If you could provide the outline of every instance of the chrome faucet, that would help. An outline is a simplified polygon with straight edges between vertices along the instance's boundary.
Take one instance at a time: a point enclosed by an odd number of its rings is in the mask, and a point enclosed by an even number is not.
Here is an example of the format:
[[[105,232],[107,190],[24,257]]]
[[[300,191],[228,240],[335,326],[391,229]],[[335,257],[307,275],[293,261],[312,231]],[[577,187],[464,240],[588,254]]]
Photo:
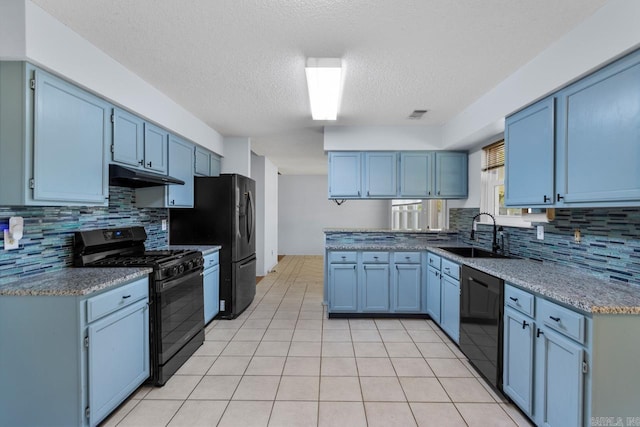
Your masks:
[[[472,227],[470,237],[471,240],[474,240],[475,236],[475,223],[476,219],[482,215],[487,215],[492,219],[493,223],[493,233],[492,248],[492,252],[497,253],[500,248],[497,242],[497,226],[495,218],[492,214],[485,212],[481,212],[473,217],[472,222]]]

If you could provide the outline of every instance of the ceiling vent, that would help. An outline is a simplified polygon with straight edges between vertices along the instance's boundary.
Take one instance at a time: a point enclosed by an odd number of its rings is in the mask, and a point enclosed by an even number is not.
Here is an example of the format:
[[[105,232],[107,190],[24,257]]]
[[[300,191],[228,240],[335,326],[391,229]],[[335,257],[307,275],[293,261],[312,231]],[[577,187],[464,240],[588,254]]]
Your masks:
[[[428,111],[429,110],[414,110],[407,118],[411,120],[418,120],[422,118]]]

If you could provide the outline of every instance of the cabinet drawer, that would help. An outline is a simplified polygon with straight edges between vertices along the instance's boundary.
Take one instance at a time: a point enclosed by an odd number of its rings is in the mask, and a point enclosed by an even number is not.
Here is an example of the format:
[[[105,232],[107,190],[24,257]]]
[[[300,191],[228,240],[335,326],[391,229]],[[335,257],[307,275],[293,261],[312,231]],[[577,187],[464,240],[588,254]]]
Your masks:
[[[357,252],[347,251],[342,251],[336,252],[334,251],[329,253],[329,263],[353,263],[357,262]]]
[[[505,293],[504,295],[505,305],[513,308],[520,312],[534,318],[534,305],[535,297],[531,294],[523,290],[514,287],[508,284],[505,284]]]
[[[460,268],[458,264],[451,261],[447,259],[442,259],[441,264],[441,269],[442,273],[447,275],[457,280],[459,280],[459,272]]]
[[[395,252],[394,255],[394,263],[420,264],[420,252]]]
[[[389,263],[389,252],[362,252],[362,263]]]
[[[208,254],[204,256],[204,267],[205,269],[210,268],[218,264],[219,264],[219,251],[215,251],[215,252]]]
[[[570,309],[558,305],[552,302],[539,298],[537,317],[538,322],[542,321],[545,325],[581,343],[585,341],[585,316]]]
[[[433,267],[438,270],[440,270],[441,266],[441,257],[432,253],[429,252],[427,255],[427,264],[432,267]]]
[[[148,298],[149,287],[148,282],[148,278],[143,278],[134,282],[117,288],[110,291],[88,299],[86,302],[87,322],[90,323],[104,316],[120,309],[128,306],[142,299]]]

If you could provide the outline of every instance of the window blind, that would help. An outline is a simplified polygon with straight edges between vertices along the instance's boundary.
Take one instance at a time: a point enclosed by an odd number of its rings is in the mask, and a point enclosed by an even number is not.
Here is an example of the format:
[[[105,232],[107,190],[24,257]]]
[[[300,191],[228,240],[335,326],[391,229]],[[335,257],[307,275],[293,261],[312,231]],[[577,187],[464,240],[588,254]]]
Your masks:
[[[489,170],[504,166],[505,162],[504,140],[502,140],[487,146],[483,148],[484,154],[484,160],[483,171]]]

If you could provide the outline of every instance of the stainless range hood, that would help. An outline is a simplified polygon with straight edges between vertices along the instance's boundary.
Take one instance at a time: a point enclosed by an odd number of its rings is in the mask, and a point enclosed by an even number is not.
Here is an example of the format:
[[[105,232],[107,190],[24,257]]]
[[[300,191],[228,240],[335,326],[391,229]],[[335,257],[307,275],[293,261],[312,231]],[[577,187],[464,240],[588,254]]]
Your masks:
[[[114,164],[109,164],[109,185],[114,186],[138,188],[167,185],[173,184],[178,185],[183,185],[186,183],[179,179],[169,176],[130,168]]]

